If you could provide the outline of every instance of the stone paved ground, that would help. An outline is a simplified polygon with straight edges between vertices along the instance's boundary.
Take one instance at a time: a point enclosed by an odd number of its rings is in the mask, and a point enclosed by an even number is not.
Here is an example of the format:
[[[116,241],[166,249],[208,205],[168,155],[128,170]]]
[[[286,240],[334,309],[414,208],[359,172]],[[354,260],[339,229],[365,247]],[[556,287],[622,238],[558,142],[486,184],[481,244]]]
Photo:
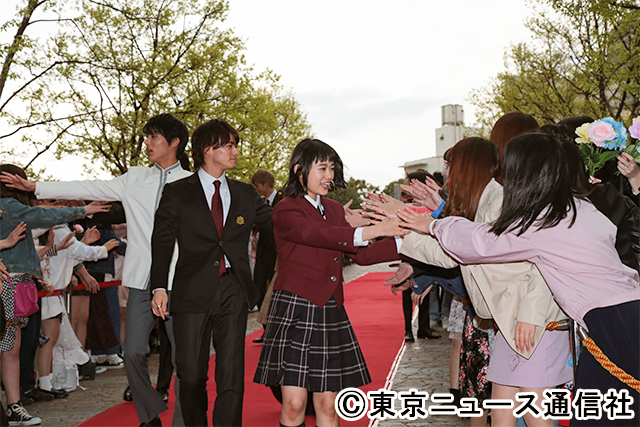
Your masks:
[[[85,390],[78,389],[66,399],[34,404],[27,407],[29,412],[42,418],[44,426],[68,427],[73,426],[121,402],[123,392],[127,384],[124,369],[108,370],[91,381],[80,382]],[[427,340],[419,339],[407,346],[396,374],[392,389],[396,391],[405,391],[413,388],[431,393],[448,391],[448,362],[450,341],[446,337],[444,333],[441,340]],[[411,421],[393,420],[385,420],[378,424],[384,427],[417,426],[440,426],[447,427],[468,426],[470,421],[448,416],[431,416],[424,420]],[[374,266],[362,267],[353,265],[345,268],[345,281],[351,280],[370,271],[390,271],[387,264],[379,264]],[[153,383],[155,382],[158,365],[158,354],[152,354],[148,360]],[[250,313],[247,334],[259,329],[260,325],[255,321],[257,313]]]

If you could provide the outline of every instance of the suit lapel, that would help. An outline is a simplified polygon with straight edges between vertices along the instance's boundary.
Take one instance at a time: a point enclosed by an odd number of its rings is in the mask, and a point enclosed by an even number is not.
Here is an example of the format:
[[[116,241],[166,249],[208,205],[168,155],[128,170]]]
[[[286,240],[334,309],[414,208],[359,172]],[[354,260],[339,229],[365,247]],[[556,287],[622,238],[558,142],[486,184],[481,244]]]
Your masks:
[[[205,193],[197,173],[193,173],[188,180],[190,184],[191,192],[190,196],[195,202],[198,214],[206,218],[205,221],[207,225],[211,228],[213,232],[217,235],[217,228],[207,201]]]

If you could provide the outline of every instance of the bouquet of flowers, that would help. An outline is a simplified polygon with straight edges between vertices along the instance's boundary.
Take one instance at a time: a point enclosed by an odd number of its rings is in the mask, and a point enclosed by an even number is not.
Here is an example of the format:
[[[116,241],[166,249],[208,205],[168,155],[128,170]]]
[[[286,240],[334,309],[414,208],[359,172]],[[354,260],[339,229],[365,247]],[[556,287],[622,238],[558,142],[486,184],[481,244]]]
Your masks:
[[[628,153],[638,162],[640,162],[640,117],[635,118],[628,131],[621,122],[614,121],[610,116],[590,123],[586,123],[575,130],[578,137],[575,141],[579,143],[579,148],[583,156],[586,168],[591,176],[607,162],[622,152]],[[629,135],[637,141],[632,144],[629,143]]]

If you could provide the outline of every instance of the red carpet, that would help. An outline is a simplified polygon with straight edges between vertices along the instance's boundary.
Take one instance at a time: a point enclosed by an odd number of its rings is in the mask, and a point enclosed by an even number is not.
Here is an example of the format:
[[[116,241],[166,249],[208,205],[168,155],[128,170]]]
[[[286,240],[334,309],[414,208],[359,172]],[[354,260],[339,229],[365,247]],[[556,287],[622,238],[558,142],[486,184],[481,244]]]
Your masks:
[[[400,296],[394,297],[388,288],[381,284],[390,273],[370,273],[345,285],[345,306],[366,360],[373,382],[361,389],[366,392],[383,388],[395,359],[403,343],[404,327]],[[262,346],[251,342],[260,335],[261,331],[246,336],[245,388],[243,422],[244,426],[278,426],[280,406],[267,387],[252,382]],[[139,426],[134,403],[124,402],[78,425],[83,426]],[[215,355],[210,364],[208,387],[209,393],[209,423],[215,397],[215,384],[213,377]],[[170,409],[160,415],[164,426],[171,426],[175,396],[170,390]],[[344,426],[365,426],[369,424],[367,416],[355,422],[348,422],[341,420],[340,424]],[[314,417],[307,417],[306,426],[314,426]]]

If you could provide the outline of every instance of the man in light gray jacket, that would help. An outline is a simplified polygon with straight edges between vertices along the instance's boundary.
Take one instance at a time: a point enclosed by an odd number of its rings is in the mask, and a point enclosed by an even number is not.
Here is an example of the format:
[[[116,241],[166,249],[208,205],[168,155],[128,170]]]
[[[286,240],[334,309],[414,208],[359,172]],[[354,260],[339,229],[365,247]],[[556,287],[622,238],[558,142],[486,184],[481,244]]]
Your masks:
[[[125,367],[133,398],[141,425],[160,426],[159,414],[168,409],[160,395],[153,387],[150,380],[147,361],[149,335],[155,323],[155,318],[151,310],[149,285],[151,262],[151,239],[154,223],[154,218],[165,184],[188,176],[192,173],[182,168],[179,159],[186,157],[184,152],[189,136],[188,129],[180,120],[169,114],[161,114],[153,117],[147,122],[143,130],[147,136],[145,142],[148,159],[155,164],[151,167],[132,167],[124,174],[109,181],[97,180],[58,182],[29,182],[16,175],[4,174],[0,179],[8,185],[26,191],[34,191],[37,197],[43,199],[71,199],[113,201],[121,201],[126,214],[128,234],[128,250],[125,258],[122,283],[131,289],[126,310],[125,337],[123,345]],[[176,401],[173,426],[184,426],[178,398]],[[171,284],[178,253],[177,246],[172,259],[168,282]],[[173,348],[172,319],[168,318],[167,331]],[[175,389],[178,394],[177,376]]]

